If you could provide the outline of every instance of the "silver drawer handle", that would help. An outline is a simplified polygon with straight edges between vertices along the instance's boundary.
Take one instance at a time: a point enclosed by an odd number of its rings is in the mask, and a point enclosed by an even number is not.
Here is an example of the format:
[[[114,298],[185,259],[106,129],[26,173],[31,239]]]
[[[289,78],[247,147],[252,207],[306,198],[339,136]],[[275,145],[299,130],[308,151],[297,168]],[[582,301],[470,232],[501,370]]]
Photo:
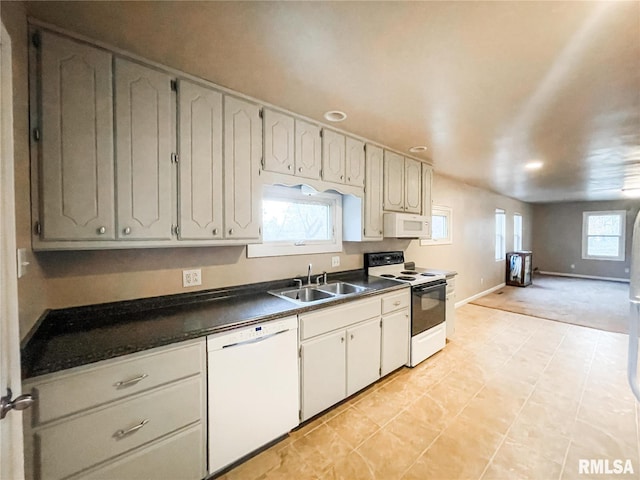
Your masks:
[[[148,377],[148,374],[143,374],[136,377],[131,378],[126,380],[120,381],[114,384],[114,387],[118,388],[128,386],[136,383]]]
[[[138,424],[126,430],[119,430],[115,432],[114,436],[119,439],[137,431],[143,427],[148,423],[149,423],[149,419],[145,419]]]

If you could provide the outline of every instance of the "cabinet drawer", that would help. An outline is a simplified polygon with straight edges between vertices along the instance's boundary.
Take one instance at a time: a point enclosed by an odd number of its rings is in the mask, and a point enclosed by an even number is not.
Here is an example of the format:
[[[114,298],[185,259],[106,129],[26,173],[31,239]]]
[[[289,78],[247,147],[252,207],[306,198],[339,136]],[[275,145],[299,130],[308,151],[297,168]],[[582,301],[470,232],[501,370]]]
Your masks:
[[[310,313],[300,315],[300,336],[301,340],[307,339],[315,336],[354,324],[367,319],[375,317],[380,315],[380,297],[373,297],[375,298],[352,302]]]
[[[53,374],[49,380],[25,385],[26,390],[32,387],[37,400],[34,406],[34,426],[133,394],[182,378],[201,373],[206,359],[204,338],[195,343],[185,346],[159,349],[141,354],[137,354],[126,360],[122,357],[115,360],[109,360],[108,364],[82,369],[74,373]]]
[[[397,310],[409,307],[410,303],[410,290],[406,289],[400,292],[392,294],[388,294],[382,297],[382,314],[384,314]]]
[[[195,377],[149,393],[141,395],[113,406],[101,409],[54,426],[42,428],[36,434],[36,443],[39,447],[40,473],[37,478],[51,480],[60,479],[130,450],[201,419],[204,394],[202,377]],[[144,422],[143,427],[134,428]],[[131,433],[123,434],[127,429]]]
[[[126,455],[90,473],[73,477],[73,480],[138,480],[143,479],[166,480],[199,480],[205,476],[204,467],[205,463],[202,425],[199,424],[164,438],[131,454]]]

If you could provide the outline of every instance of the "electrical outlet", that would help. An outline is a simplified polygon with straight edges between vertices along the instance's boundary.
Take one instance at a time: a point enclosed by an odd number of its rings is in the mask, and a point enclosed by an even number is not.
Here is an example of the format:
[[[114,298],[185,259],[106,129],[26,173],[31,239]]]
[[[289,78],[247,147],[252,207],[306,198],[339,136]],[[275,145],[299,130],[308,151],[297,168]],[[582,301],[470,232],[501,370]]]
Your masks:
[[[340,264],[340,257],[338,256],[332,256],[331,262],[331,266],[334,267],[338,267]]]
[[[201,269],[194,269],[190,270],[182,270],[183,278],[183,287],[188,287],[197,286],[202,284]]]

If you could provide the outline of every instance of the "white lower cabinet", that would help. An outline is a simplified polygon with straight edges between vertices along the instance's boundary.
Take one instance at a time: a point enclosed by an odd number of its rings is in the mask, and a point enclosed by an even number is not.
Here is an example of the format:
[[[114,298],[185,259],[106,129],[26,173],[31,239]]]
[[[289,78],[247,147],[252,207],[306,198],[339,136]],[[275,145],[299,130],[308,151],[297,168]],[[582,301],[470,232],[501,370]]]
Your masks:
[[[346,372],[346,332],[343,329],[301,344],[301,364],[302,390],[301,395],[302,421],[307,419],[345,398]]]
[[[408,288],[401,291],[372,297],[299,315],[300,335],[300,371],[301,421],[305,421],[375,382],[381,377],[407,363],[410,337],[409,320],[410,292]]]
[[[31,393],[37,401],[24,415],[26,479],[30,480],[83,479],[106,479],[175,478],[198,480],[206,475],[205,439],[206,417],[205,338],[174,346],[155,349],[35,378],[24,383],[23,391]],[[87,396],[83,395],[82,385],[86,385]],[[103,394],[98,396],[90,394],[95,390]]]

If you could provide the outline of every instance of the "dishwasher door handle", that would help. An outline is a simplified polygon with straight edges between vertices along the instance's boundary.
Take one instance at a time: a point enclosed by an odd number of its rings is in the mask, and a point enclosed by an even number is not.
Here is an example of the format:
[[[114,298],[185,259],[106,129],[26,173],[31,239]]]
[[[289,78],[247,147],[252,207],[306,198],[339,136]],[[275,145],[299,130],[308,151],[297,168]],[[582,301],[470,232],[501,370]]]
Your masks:
[[[269,339],[281,334],[290,331],[288,330],[282,330],[282,331],[267,335],[258,338],[230,344],[222,346],[222,350],[223,349],[247,345],[260,343],[265,340]]]

